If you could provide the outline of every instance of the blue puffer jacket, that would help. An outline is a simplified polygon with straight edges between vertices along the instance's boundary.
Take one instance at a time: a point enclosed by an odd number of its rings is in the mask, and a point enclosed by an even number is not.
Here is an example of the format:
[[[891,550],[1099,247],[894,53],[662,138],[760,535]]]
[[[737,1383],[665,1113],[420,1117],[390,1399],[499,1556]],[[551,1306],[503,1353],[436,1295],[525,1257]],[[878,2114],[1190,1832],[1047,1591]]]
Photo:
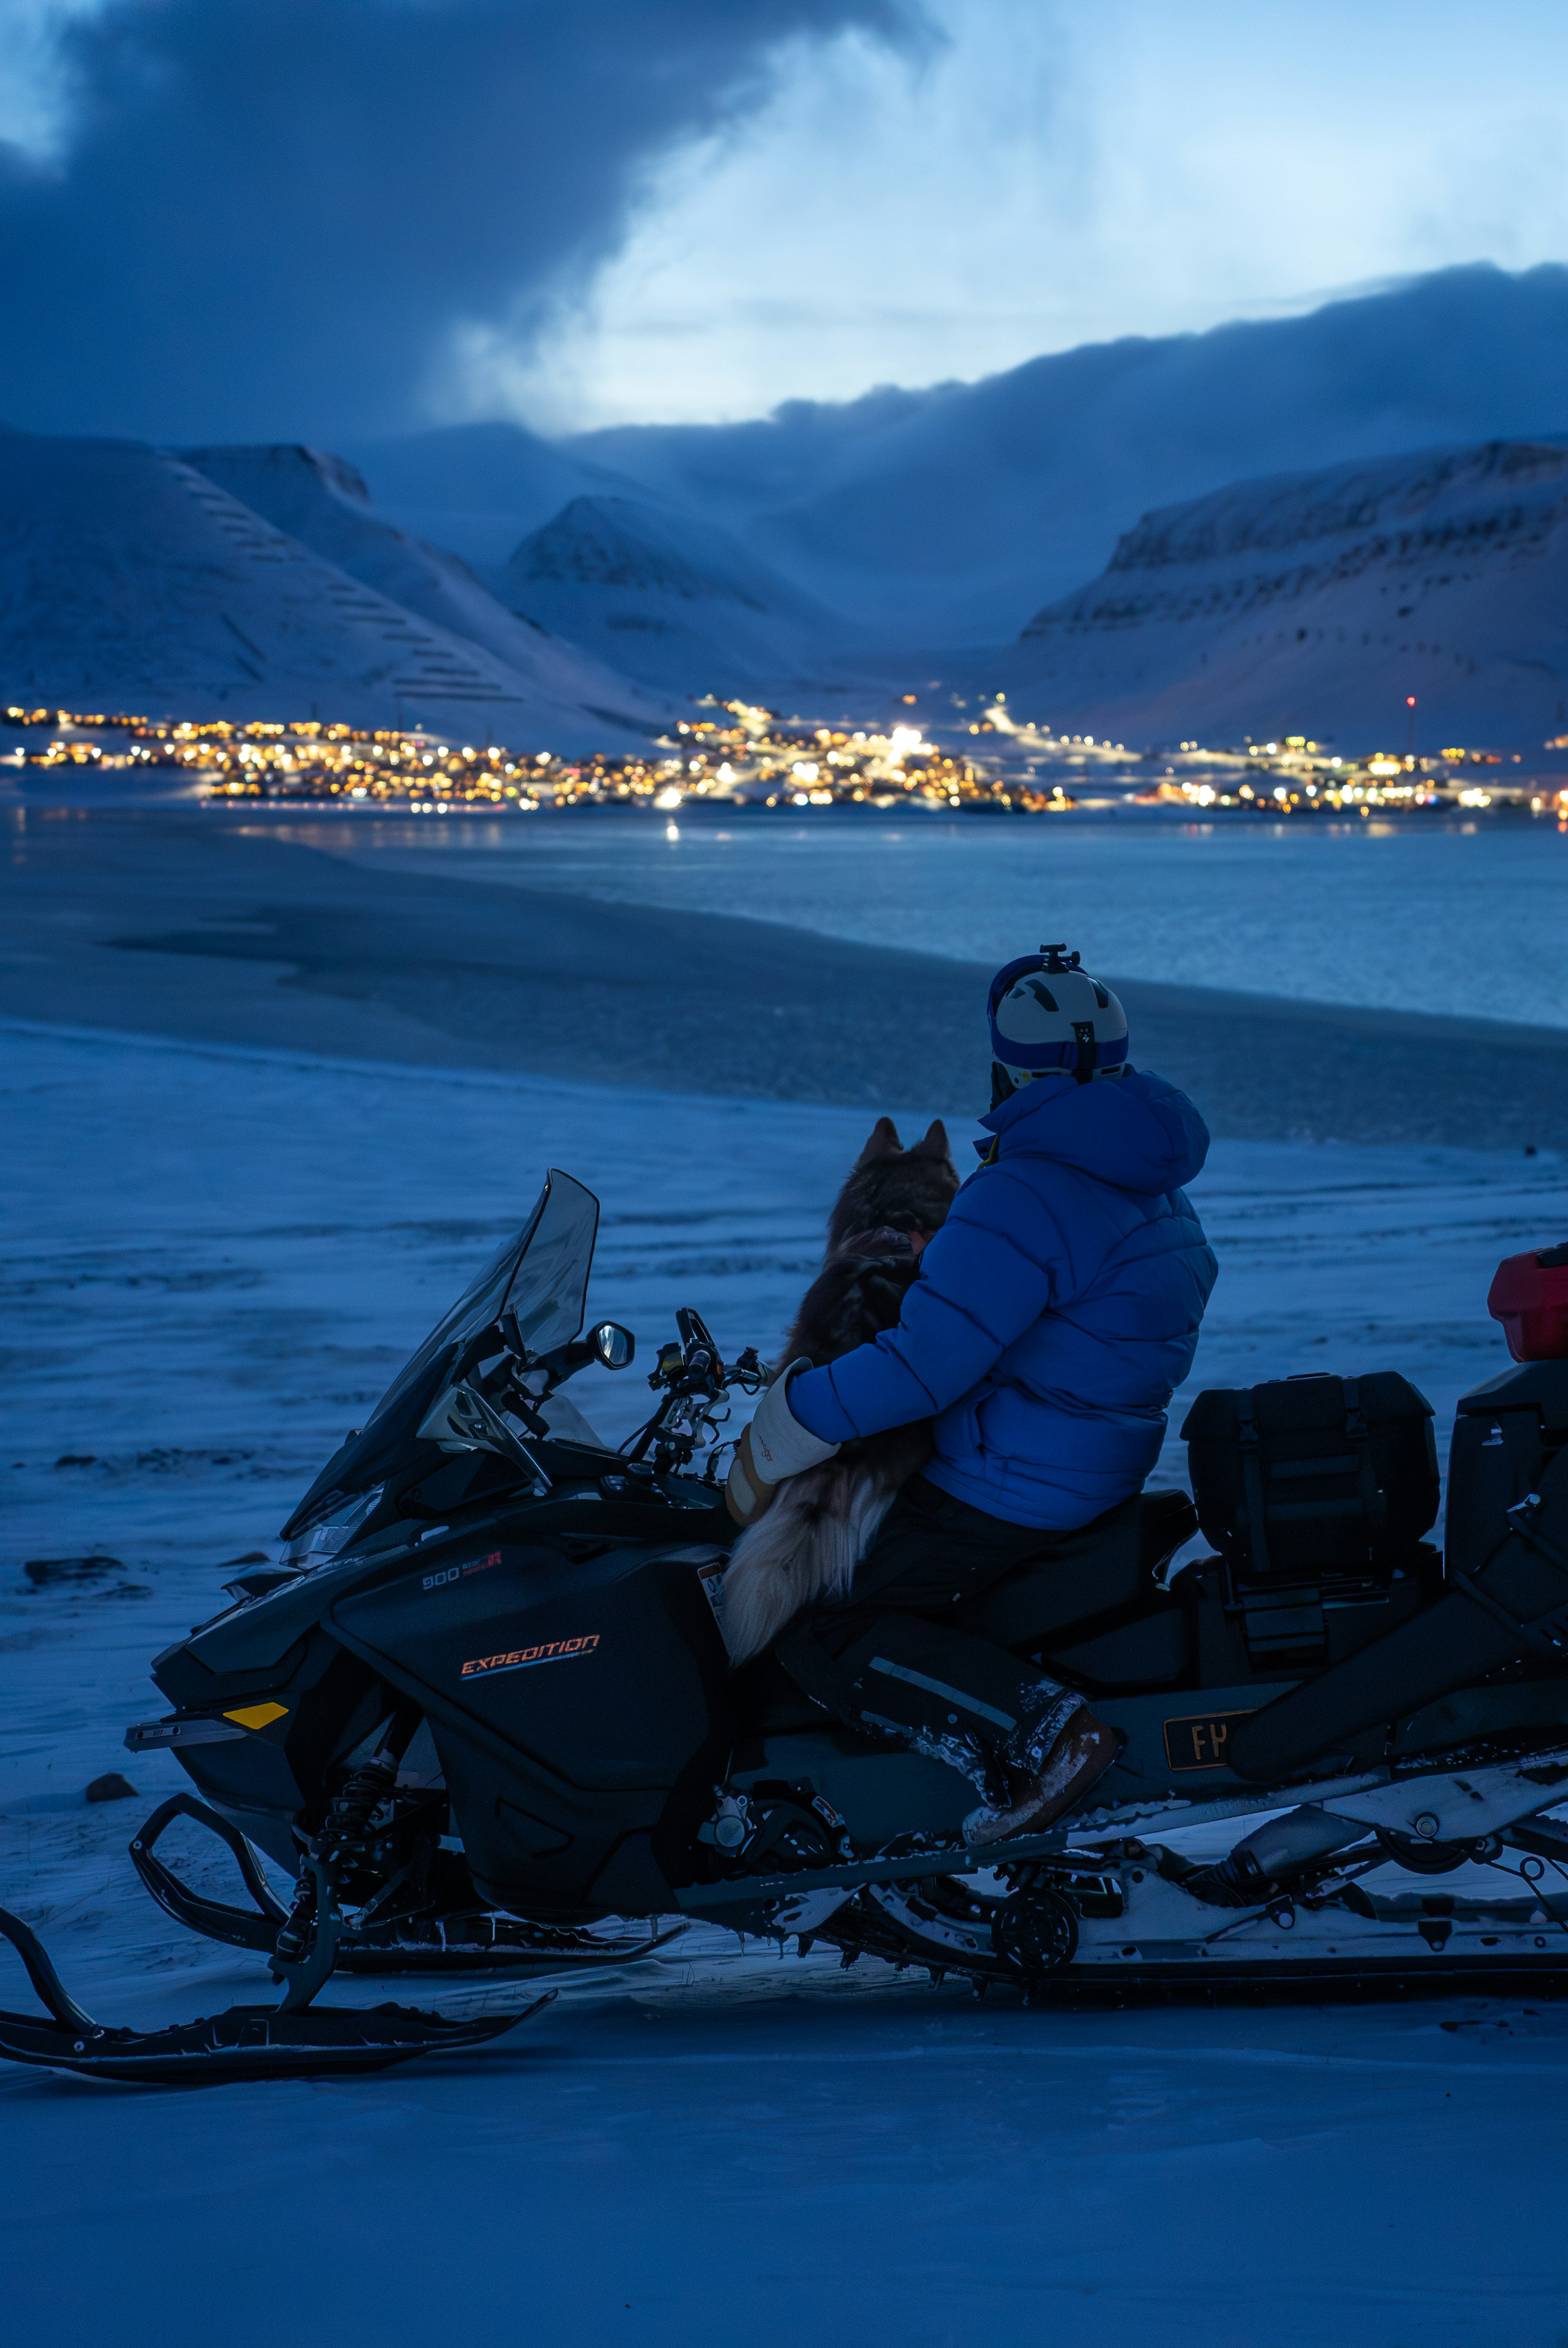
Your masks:
[[[996,1134],[995,1156],[960,1187],[944,1226],[927,1246],[897,1326],[826,1366],[796,1375],[787,1397],[794,1416],[821,1439],[837,1441],[934,1416],[936,1453],[924,1472],[937,1486],[991,1515],[1018,1523],[1061,1529],[1082,1525],[1139,1488],[1158,1456],[1172,1390],[1187,1375],[1217,1264],[1182,1185],[1202,1169],[1209,1143],[1205,1126],[1188,1097],[1157,1076],[1132,1071],[1117,1081],[1039,1080],[1020,1088],[982,1122]]]

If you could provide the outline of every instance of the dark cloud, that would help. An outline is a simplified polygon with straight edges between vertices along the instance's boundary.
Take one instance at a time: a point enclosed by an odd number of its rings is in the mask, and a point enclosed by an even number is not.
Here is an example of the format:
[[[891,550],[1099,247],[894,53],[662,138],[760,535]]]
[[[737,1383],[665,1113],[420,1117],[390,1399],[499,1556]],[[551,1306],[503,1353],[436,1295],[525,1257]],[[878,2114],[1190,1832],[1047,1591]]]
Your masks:
[[[764,94],[781,46],[856,24],[897,39],[917,23],[917,0],[112,0],[105,12],[62,33],[74,127],[63,165],[43,168],[0,144],[0,232],[7,322],[0,348],[0,416],[33,429],[121,431],[165,438],[375,430],[406,423],[456,323],[538,317],[614,246],[647,165],[663,148],[733,118]]]

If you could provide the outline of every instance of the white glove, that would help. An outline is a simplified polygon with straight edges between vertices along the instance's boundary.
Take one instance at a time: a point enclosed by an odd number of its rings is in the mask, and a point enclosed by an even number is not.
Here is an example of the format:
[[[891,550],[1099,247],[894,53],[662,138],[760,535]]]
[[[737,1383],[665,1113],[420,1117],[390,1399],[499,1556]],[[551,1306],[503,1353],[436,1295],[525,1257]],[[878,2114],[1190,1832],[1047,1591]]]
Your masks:
[[[751,1453],[757,1470],[766,1481],[775,1484],[835,1456],[841,1446],[817,1437],[795,1418],[788,1406],[787,1387],[794,1375],[813,1366],[808,1357],[804,1356],[790,1364],[766,1390],[750,1424]]]
[[[753,1522],[771,1504],[779,1482],[833,1457],[841,1447],[816,1437],[795,1418],[788,1407],[787,1387],[794,1373],[812,1367],[808,1357],[801,1357],[787,1366],[768,1388],[738,1445],[726,1484],[726,1501],[733,1517],[744,1526]]]

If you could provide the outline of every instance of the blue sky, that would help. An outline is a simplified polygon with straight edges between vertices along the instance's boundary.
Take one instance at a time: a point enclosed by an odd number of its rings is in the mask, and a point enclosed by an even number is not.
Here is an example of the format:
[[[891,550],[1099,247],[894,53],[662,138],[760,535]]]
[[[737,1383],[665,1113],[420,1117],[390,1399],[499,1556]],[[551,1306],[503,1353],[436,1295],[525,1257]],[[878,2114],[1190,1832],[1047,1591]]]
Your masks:
[[[1130,333],[1155,334],[1312,305],[1327,293],[1481,258],[1512,268],[1568,255],[1568,11],[1526,0],[1099,0],[1057,6],[1021,0],[944,0],[938,42],[903,52],[854,35],[797,49],[771,102],[740,126],[681,149],[654,171],[623,250],[585,289],[580,305],[529,359],[507,351],[489,383],[545,415],[684,417],[758,413],[784,391],[846,397],[876,382],[977,376],[1050,350]]]
[[[119,429],[168,438],[350,433],[453,417],[512,414],[556,431],[615,420],[744,417],[792,396],[849,396],[877,382],[970,378],[1082,341],[1307,308],[1328,293],[1484,257],[1513,269],[1568,254],[1568,10],[1530,0],[0,0],[0,233],[31,331],[0,355],[0,417],[36,428]]]

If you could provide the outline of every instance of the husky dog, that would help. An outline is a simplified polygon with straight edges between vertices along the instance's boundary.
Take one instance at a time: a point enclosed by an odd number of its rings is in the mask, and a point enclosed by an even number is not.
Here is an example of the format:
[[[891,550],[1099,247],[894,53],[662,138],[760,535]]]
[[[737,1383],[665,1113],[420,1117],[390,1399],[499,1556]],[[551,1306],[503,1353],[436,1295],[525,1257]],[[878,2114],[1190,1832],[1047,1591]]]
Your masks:
[[[786,1480],[770,1509],[736,1541],[723,1583],[723,1625],[733,1663],[739,1664],[764,1650],[802,1607],[823,1597],[847,1594],[854,1573],[899,1489],[930,1455],[929,1422],[920,1422],[845,1443],[833,1459]],[[913,1235],[927,1239],[942,1225],[958,1182],[943,1125],[935,1121],[921,1140],[906,1151],[890,1119],[879,1118],[830,1215],[824,1267],[806,1293],[783,1351],[780,1368],[806,1357],[815,1367],[835,1359],[896,1324],[919,1262]]]

